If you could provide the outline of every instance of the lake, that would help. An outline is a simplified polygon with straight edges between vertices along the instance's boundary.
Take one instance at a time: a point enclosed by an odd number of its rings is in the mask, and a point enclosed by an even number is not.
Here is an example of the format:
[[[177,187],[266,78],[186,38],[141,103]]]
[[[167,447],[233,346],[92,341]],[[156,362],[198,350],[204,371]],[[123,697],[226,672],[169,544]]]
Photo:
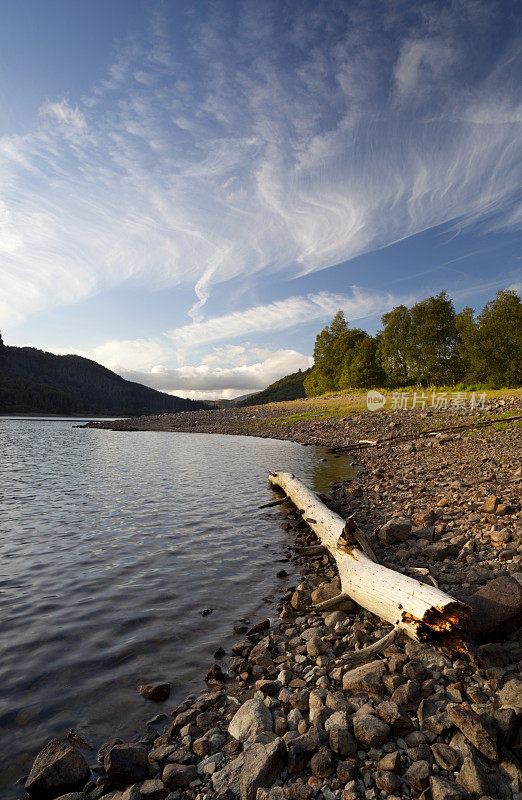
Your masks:
[[[95,747],[115,734],[127,739],[144,730],[145,720],[164,710],[168,715],[177,702],[205,687],[202,680],[219,645],[230,653],[235,619],[275,615],[275,605],[282,586],[295,584],[295,567],[289,559],[292,537],[282,529],[278,510],[256,508],[274,498],[267,481],[268,469],[292,471],[319,492],[327,489],[330,481],[351,476],[348,459],[327,454],[324,449],[275,440],[235,436],[157,432],[126,433],[77,428],[78,420],[13,419],[0,417],[0,620],[0,786],[2,798],[22,797],[23,789],[13,782],[28,772],[34,756],[52,736],[64,737],[72,727]],[[136,691],[137,683],[164,679],[172,683],[171,698],[161,705],[145,701]],[[289,574],[287,578],[275,577],[283,567]]]

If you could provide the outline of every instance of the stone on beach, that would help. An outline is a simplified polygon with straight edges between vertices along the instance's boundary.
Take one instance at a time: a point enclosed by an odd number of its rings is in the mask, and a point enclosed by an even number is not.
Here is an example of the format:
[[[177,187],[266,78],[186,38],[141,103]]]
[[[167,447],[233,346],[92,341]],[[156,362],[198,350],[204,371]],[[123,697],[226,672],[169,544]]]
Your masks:
[[[232,719],[228,729],[231,736],[241,742],[254,739],[257,734],[273,730],[273,720],[272,715],[269,710],[260,700],[254,699],[249,699],[238,710]]]
[[[276,738],[273,742],[253,744],[246,752],[239,780],[239,787],[241,800],[255,800],[257,791],[261,787],[270,787],[276,779],[285,763],[286,757],[286,749],[282,738]]]
[[[89,777],[90,772],[89,767],[84,757],[74,747],[55,738],[54,737],[36,757],[25,785],[26,790],[30,796],[36,800],[50,800],[66,793],[83,788]]]
[[[355,668],[345,673],[343,677],[343,689],[346,691],[352,691],[358,693],[379,694],[382,688],[381,680],[386,670],[384,663],[380,660],[376,660]]]
[[[146,779],[148,772],[148,753],[147,748],[144,744],[136,743],[124,743],[115,745],[107,754],[104,759],[104,766],[110,780],[117,784],[127,784]]]

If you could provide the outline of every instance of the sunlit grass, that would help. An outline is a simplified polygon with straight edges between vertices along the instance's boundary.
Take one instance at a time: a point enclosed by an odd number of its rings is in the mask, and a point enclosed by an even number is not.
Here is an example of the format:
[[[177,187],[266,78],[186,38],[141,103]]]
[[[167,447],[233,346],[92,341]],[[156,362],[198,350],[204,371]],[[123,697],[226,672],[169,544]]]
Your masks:
[[[387,405],[379,411],[368,411],[366,403],[367,390],[345,390],[334,393],[314,397],[268,404],[260,407],[249,407],[250,412],[260,408],[271,413],[270,417],[259,421],[257,425],[286,425],[316,419],[348,417],[362,413],[381,414],[390,412],[392,394],[406,392],[410,394],[409,407],[415,391],[418,397],[423,393],[427,399],[426,410],[430,410],[431,395],[447,394],[448,406],[458,392],[466,408],[470,411],[470,401],[474,392],[477,399],[484,391],[486,402],[509,397],[522,398],[522,388],[512,389],[483,389],[479,386],[467,387],[466,391],[460,387],[451,386],[429,387],[423,389],[411,386],[393,390],[385,389],[377,389],[387,397]],[[504,412],[491,412],[497,416],[509,416],[516,413],[508,410]],[[437,427],[431,420],[422,427]],[[487,404],[484,413],[488,413]]]

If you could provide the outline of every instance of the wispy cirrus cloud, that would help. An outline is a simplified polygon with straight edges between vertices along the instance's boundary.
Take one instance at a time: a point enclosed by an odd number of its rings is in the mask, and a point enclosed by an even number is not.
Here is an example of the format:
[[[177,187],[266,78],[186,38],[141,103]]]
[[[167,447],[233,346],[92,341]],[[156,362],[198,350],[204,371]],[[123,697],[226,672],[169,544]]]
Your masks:
[[[184,44],[169,33],[170,17],[154,16],[149,32],[124,46],[105,76],[85,98],[45,100],[36,129],[0,139],[0,313],[4,321],[16,322],[40,310],[77,301],[124,282],[156,288],[185,284],[194,287],[193,318],[198,321],[214,284],[248,276],[279,273],[291,277],[316,271],[457,219],[460,226],[482,225],[486,231],[520,226],[520,86],[516,78],[521,55],[504,31],[505,46],[492,53],[488,44],[512,7],[473,0],[447,6],[432,1],[408,8],[400,2],[306,2],[298,9],[271,2],[261,8],[248,0],[238,5],[207,4],[200,15],[174,20],[184,26]],[[182,325],[175,332],[182,337],[191,335]]]
[[[340,308],[352,322],[383,313],[404,300],[389,293],[368,290],[354,286],[350,295],[328,292],[311,293],[305,296],[295,296],[268,304],[186,325],[168,332],[167,336],[179,347],[191,347],[216,341],[230,340],[259,333],[281,331],[297,326],[321,320],[329,320]]]

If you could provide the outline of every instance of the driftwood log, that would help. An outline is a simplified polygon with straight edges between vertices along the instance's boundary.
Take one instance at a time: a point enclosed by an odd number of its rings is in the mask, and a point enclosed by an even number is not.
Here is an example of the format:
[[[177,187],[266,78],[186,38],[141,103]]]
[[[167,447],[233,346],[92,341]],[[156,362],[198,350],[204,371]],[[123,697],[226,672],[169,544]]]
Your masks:
[[[272,487],[283,491],[315,533],[323,546],[335,558],[341,582],[341,595],[314,607],[319,610],[334,607],[349,598],[395,627],[396,632],[402,631],[415,640],[464,652],[463,627],[469,614],[469,608],[438,589],[376,563],[371,548],[367,547],[364,537],[357,527],[352,517],[346,521],[323,504],[318,496],[292,474],[282,473],[270,473],[269,480]]]

